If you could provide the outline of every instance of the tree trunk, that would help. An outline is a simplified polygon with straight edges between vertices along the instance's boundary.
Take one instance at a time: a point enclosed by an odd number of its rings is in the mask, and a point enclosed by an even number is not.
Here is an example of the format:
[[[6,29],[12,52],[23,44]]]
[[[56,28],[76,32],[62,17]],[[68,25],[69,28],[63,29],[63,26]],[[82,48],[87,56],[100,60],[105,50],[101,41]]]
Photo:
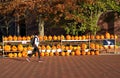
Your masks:
[[[44,36],[44,19],[43,21],[41,17],[39,18],[38,31],[40,36]]]

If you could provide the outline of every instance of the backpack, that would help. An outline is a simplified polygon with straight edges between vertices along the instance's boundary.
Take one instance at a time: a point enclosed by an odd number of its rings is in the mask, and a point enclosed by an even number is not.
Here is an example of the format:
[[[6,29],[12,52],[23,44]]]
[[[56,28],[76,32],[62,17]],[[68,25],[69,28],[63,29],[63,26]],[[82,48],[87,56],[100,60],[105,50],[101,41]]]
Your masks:
[[[33,44],[34,46],[35,41],[35,37],[32,37],[30,42],[32,46]]]

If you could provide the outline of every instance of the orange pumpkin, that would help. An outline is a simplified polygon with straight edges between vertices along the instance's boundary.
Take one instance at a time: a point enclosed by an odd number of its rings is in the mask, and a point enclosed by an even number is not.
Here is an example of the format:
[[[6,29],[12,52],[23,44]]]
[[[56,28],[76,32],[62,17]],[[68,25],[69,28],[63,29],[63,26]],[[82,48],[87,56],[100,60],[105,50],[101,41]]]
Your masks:
[[[59,56],[59,52],[57,52],[53,53],[57,56]]]
[[[99,55],[100,53],[97,49],[95,52],[95,55]]]
[[[43,40],[47,40],[49,38],[47,36],[43,36]]]
[[[48,40],[52,40],[52,36],[50,34],[48,37]]]
[[[22,53],[19,52],[18,55],[18,57],[22,57]]]
[[[102,35],[101,34],[100,39],[104,39],[104,35]]]
[[[70,55],[70,52],[65,52],[65,55],[68,56]]]
[[[12,55],[14,54],[10,53],[9,52],[8,57],[12,58],[14,56]]]
[[[64,40],[65,39],[64,35],[61,35],[61,40]]]
[[[84,34],[82,37],[82,40],[85,40],[86,38],[86,36]]]
[[[23,42],[24,41],[27,39],[24,35],[22,38]]]
[[[53,37],[53,40],[57,40],[57,36],[55,34]]]
[[[46,47],[47,50],[51,50],[51,48],[48,44]]]
[[[95,55],[95,52],[93,51],[91,51],[91,55]]]
[[[95,44],[95,49],[99,49],[99,44]]]
[[[31,40],[31,38],[32,37],[28,36],[27,35],[26,40]]]
[[[61,56],[65,56],[65,52],[61,52]]]
[[[75,55],[81,55],[81,54],[80,50],[76,50],[75,53]]]
[[[13,39],[13,38],[10,34],[8,37],[9,42],[10,41],[14,40]]]
[[[17,41],[17,36],[13,36],[13,40],[16,41]]]
[[[18,44],[18,51],[23,51],[23,45],[22,44]]]
[[[17,57],[17,53],[13,53],[13,57]]]
[[[9,45],[5,45],[4,48],[5,51],[10,51],[11,50],[11,46]]]
[[[95,39],[95,37],[96,36],[92,35],[90,37],[91,40]]]
[[[86,52],[84,50],[80,53],[83,55],[86,55]]]
[[[11,51],[17,51],[17,48],[14,44],[11,49],[13,50]]]
[[[19,37],[17,38],[19,41],[23,39],[22,38],[21,36],[17,36]]]
[[[7,41],[9,39],[7,37],[3,37],[3,41]]]
[[[89,50],[87,53],[86,51],[86,55],[90,55],[91,54]]]
[[[106,32],[105,34],[105,38],[108,39],[110,39],[110,33]]]
[[[44,52],[40,52],[40,56],[45,56]]]
[[[91,49],[95,49],[95,44],[94,43],[90,43],[90,47]]]
[[[71,40],[71,36],[70,35],[66,35],[66,40]]]
[[[78,36],[75,36],[74,39],[77,40],[79,39]]]
[[[72,35],[71,40],[74,40],[74,36],[73,37]]]
[[[98,35],[94,36],[97,38],[95,39],[100,39],[100,36]]]
[[[61,36],[57,36],[57,40],[61,40]]]
[[[22,55],[23,57],[27,57],[28,55],[27,51],[22,51]]]
[[[71,52],[71,55],[74,56],[75,54],[75,52]]]
[[[85,50],[87,48],[87,44],[83,43],[81,45],[82,50]]]
[[[44,52],[45,57],[46,56],[49,56],[49,52]]]
[[[54,56],[54,54],[55,53],[51,52],[50,51],[49,56]]]
[[[82,36],[80,36],[79,35],[78,40],[82,40]]]
[[[40,41],[44,40],[43,39],[43,36],[38,36]]]

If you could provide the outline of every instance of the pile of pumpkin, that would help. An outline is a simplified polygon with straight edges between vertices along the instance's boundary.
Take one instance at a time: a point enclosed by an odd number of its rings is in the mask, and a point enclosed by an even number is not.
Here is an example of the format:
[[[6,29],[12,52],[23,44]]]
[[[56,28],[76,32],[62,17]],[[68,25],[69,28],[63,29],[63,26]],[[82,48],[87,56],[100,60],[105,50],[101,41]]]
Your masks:
[[[77,46],[76,46],[68,45],[70,46],[63,45],[57,44],[59,45],[51,45],[53,46],[47,45],[40,45],[39,48],[41,53],[39,54],[42,56],[62,56],[77,55],[99,55],[100,52],[99,51],[100,49],[104,49],[105,47],[105,49],[112,48],[117,48],[117,46],[110,46],[106,47],[102,45],[95,43],[90,43],[89,47],[88,44],[83,42],[81,42],[83,43]],[[42,40],[81,40],[92,39],[90,40],[99,39],[117,39],[117,35],[113,35],[107,32],[106,33],[105,35],[95,35],[97,36],[91,35],[75,36],[68,35],[64,36],[64,35],[59,36],[53,35],[55,36],[39,36],[39,39]],[[14,45],[10,45],[6,44],[5,46],[4,44],[4,51],[9,51],[11,52],[7,55],[10,57],[27,57],[28,55],[28,51],[32,51],[32,47],[30,45],[28,46],[23,46],[22,44]],[[5,41],[17,41],[21,40],[22,41],[26,40],[30,40],[32,36],[22,36],[24,37],[18,36],[8,36],[7,38],[7,36],[2,39]],[[93,49],[89,51],[87,48]],[[37,53],[36,56],[38,55]],[[18,51],[20,52],[17,52]]]
[[[118,38],[117,35],[109,34],[111,33],[106,32],[105,35],[85,35],[79,36],[75,35],[77,36],[66,35],[66,36],[63,35],[59,36],[61,35],[57,36],[56,35],[52,36],[50,35],[48,36],[39,36],[39,38],[41,41],[44,40],[81,40],[92,39],[90,40],[99,39],[117,39]],[[20,36],[12,36],[11,35],[3,37],[3,41],[19,41],[24,40],[22,41],[26,40],[30,40],[32,36],[22,36],[24,37]]]

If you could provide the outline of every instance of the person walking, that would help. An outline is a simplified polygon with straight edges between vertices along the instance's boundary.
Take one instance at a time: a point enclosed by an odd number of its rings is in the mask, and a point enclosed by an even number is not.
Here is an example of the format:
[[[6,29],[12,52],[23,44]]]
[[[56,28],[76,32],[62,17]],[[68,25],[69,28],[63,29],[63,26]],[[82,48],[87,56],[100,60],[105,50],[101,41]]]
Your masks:
[[[38,62],[42,62],[40,59],[40,52],[38,47],[39,43],[39,38],[36,33],[31,40],[31,44],[33,47],[32,53],[30,54],[28,54],[28,58],[25,59],[29,62],[30,62],[30,59],[34,53],[35,54],[37,51],[38,53]]]

